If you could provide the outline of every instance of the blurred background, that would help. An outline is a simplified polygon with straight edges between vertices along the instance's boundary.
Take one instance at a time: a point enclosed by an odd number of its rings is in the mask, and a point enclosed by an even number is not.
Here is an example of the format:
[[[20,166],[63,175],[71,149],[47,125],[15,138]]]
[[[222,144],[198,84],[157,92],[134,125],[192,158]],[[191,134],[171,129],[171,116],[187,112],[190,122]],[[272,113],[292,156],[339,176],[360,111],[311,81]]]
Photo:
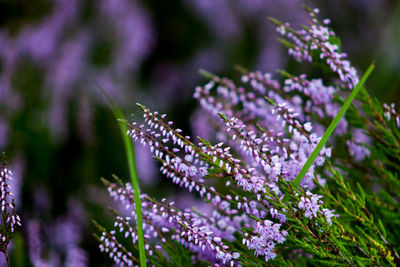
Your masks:
[[[169,1],[111,0],[0,0],[0,151],[6,152],[9,167],[14,173],[12,188],[23,226],[11,246],[12,262],[20,266],[112,266],[105,254],[99,252],[97,242],[92,235],[95,230],[90,220],[94,219],[105,225],[112,225],[112,219],[106,207],[113,205],[99,177],[110,178],[113,173],[128,182],[126,160],[118,126],[102,96],[104,90],[124,111],[128,120],[141,120],[141,113],[134,103],[139,102],[152,109],[163,112],[188,134],[206,136],[207,132],[202,125],[202,114],[196,111],[196,102],[191,99],[195,86],[206,81],[197,71],[205,69],[222,76],[237,77],[234,65],[238,64],[248,69],[274,73],[276,69],[286,68],[296,73],[301,73],[301,66],[289,58],[285,50],[277,40],[278,36],[273,25],[266,18],[270,16],[289,22],[295,29],[308,22],[302,4],[320,8],[322,17],[328,17],[352,63],[360,72],[376,59],[376,70],[368,82],[368,89],[383,102],[400,102],[400,54],[400,1],[391,0],[337,0],[333,1],[267,0],[173,0]],[[142,191],[158,197],[175,195],[177,188],[158,174],[158,168],[147,151],[138,146],[136,150],[138,169]]]

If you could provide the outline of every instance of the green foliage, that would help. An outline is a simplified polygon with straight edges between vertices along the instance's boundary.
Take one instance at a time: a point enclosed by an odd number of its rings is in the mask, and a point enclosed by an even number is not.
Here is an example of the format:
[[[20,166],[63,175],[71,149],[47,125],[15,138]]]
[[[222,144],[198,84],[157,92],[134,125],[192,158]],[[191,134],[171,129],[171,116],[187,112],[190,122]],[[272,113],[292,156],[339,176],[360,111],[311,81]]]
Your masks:
[[[162,246],[168,254],[170,259],[169,267],[170,266],[188,266],[192,265],[191,253],[186,248],[176,241],[170,240],[171,241],[167,242]]]

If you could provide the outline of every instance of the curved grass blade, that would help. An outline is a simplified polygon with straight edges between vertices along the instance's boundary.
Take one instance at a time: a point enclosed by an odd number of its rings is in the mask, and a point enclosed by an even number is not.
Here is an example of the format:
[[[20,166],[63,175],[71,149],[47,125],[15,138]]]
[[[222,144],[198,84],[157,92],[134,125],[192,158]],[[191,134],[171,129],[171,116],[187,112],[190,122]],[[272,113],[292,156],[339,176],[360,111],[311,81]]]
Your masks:
[[[122,111],[103,90],[103,94],[108,101],[112,112],[119,123],[119,126],[123,140],[125,148],[131,181],[134,191],[134,198],[136,210],[138,242],[139,250],[140,263],[141,267],[146,267],[146,258],[144,242],[143,229],[143,223],[141,207],[140,192],[138,179],[135,160],[135,156],[133,143],[131,138],[127,134],[128,128]]]
[[[343,117],[345,113],[360,90],[363,86],[365,82],[370,75],[374,68],[374,63],[372,63],[367,70],[358,83],[349,96],[346,100],[336,116],[328,127],[321,139],[302,168],[299,173],[295,179],[291,184],[294,189],[297,188],[313,163],[323,147],[326,143],[329,138],[334,131],[342,117]],[[284,200],[287,199],[285,195]]]

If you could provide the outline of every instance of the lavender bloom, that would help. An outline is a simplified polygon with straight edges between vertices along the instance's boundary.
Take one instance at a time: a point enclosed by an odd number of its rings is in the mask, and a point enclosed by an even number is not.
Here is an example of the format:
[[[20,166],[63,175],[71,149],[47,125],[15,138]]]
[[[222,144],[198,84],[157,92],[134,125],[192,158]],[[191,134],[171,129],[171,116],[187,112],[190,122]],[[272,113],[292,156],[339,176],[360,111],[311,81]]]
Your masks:
[[[16,226],[21,226],[21,221],[20,217],[16,213],[16,207],[13,196],[10,190],[9,182],[13,180],[11,176],[12,172],[8,169],[7,169],[5,160],[3,157],[3,161],[0,170],[0,193],[1,211],[3,215],[3,221],[2,223],[4,227],[5,232],[0,233],[0,245],[3,249],[7,247],[7,245],[10,240],[11,235],[14,231]]]
[[[12,172],[7,168],[4,153],[3,156],[0,168],[0,195],[2,222],[1,220],[0,243],[0,250],[4,255],[6,260],[7,266],[10,266],[10,261],[8,255],[8,248],[14,233],[16,227],[21,225],[21,221],[20,217],[16,213],[16,207],[9,183],[13,180],[11,176]]]
[[[35,267],[45,267],[60,266],[60,256],[54,251],[50,251],[45,259],[43,255],[44,253],[44,246],[41,235],[41,230],[40,223],[35,220],[30,220],[27,224],[28,242],[29,254],[31,262]]]
[[[214,127],[211,126],[213,122],[209,115],[201,110],[199,110],[193,114],[190,120],[191,122],[191,129],[195,136],[200,136],[206,139],[206,140],[215,141],[214,138]]]
[[[211,223],[214,220],[207,219],[207,215],[199,216],[188,211],[177,211],[174,207],[173,202],[167,204],[165,199],[160,202],[156,202],[145,195],[141,195],[143,217],[145,222],[143,226],[144,234],[146,241],[146,247],[149,254],[152,255],[154,249],[160,248],[157,246],[152,246],[149,242],[150,238],[160,237],[161,242],[165,242],[165,235],[169,235],[174,240],[176,240],[189,248],[195,246],[209,252],[209,258],[216,262],[228,263],[233,265],[240,254],[231,251],[229,247],[221,240],[226,237],[220,235],[229,230],[229,228],[222,230]],[[125,232],[125,238],[131,237],[133,243],[137,243],[137,237],[136,230],[130,225],[130,221],[135,219],[135,213],[132,188],[129,183],[122,187],[115,184],[109,184],[108,189],[112,197],[117,200],[122,202],[127,208],[132,208],[132,216],[124,218],[117,216],[115,226],[121,232]],[[132,258],[128,265],[135,261],[134,257],[123,248],[114,237],[115,231],[113,230],[108,234],[103,231],[101,239],[100,249],[108,253],[117,263],[126,259]]]
[[[261,164],[267,174],[271,174],[270,179],[276,179],[281,175],[287,180],[293,180],[321,138],[314,133],[310,134],[312,127],[311,122],[302,123],[300,120],[302,116],[289,107],[283,99],[275,93],[280,87],[278,82],[272,79],[271,75],[267,74],[256,73],[241,77],[244,82],[250,82],[253,91],[246,92],[244,88],[238,87],[231,81],[225,78],[216,77],[204,87],[197,87],[194,97],[198,99],[202,107],[209,112],[211,116],[218,117],[219,112],[229,117],[233,117],[231,121],[226,121],[228,140],[237,140],[240,149],[253,157],[257,164]],[[318,167],[324,163],[324,156],[330,157],[330,149],[324,148],[315,163]],[[257,137],[258,129],[251,124],[255,119],[259,125],[270,131]],[[313,187],[312,177],[313,168],[311,169],[302,183]],[[278,104],[272,105],[260,95],[266,94]],[[215,87],[216,82],[220,84],[217,88],[217,96],[211,96],[211,89]],[[261,161],[263,153],[268,153],[271,163],[265,159]],[[285,130],[294,135],[290,139],[285,137]],[[244,106],[242,110],[234,108],[240,104]],[[229,134],[230,129],[233,133]]]
[[[77,200],[69,200],[68,203],[69,208],[68,213],[66,216],[59,218],[53,223],[49,222],[48,224],[44,225],[35,219],[30,219],[27,226],[29,254],[31,262],[35,266],[61,266],[61,262],[65,266],[79,266],[83,267],[88,265],[88,256],[85,251],[80,248],[79,244],[81,240],[82,231],[85,224],[84,211]]]
[[[323,197],[310,193],[312,192],[307,191],[306,194],[307,197],[302,196],[298,205],[299,210],[300,209],[305,210],[305,217],[308,218],[317,217],[317,212],[319,211],[320,205],[324,203],[320,200]]]
[[[66,30],[73,22],[78,12],[78,7],[79,1],[75,0],[71,1],[57,0],[52,3],[54,4],[52,12],[43,19],[39,24],[26,27],[18,37],[17,42],[21,54],[27,54],[40,64],[50,63],[54,54],[57,50],[57,47],[63,34]]]
[[[103,14],[102,19],[105,17],[109,23],[111,22],[113,30],[112,31],[116,36],[119,41],[115,62],[115,71],[120,77],[127,73],[127,71],[137,68],[139,63],[143,60],[150,51],[154,43],[154,34],[152,31],[152,24],[146,11],[135,2],[124,0],[101,0],[99,7],[99,11]]]
[[[285,237],[288,233],[284,230],[280,232],[280,224],[274,224],[271,220],[266,220],[263,222],[257,222],[257,227],[255,231],[256,236],[253,236],[249,239],[244,238],[242,243],[246,244],[249,249],[255,250],[255,256],[265,256],[265,261],[269,261],[270,259],[274,259],[277,255],[274,250],[276,243],[282,243],[286,240]]]
[[[133,261],[134,263],[135,258],[132,254],[132,253],[123,248],[121,244],[119,243],[114,235],[103,232],[99,242],[101,242],[100,247],[99,245],[101,251],[109,254],[110,258],[112,258],[116,264],[122,265],[133,266]]]
[[[351,156],[355,158],[356,161],[362,161],[364,158],[369,156],[371,152],[365,145],[370,145],[371,143],[371,138],[364,134],[362,130],[360,129],[355,129],[353,132],[353,140],[355,141],[347,140],[346,143],[347,145]]]
[[[301,196],[300,201],[298,204],[298,208],[301,210],[304,210],[304,216],[307,218],[315,218],[320,214],[322,214],[326,219],[329,224],[332,224],[331,217],[334,217],[338,215],[333,214],[334,210],[330,210],[325,208],[324,209],[320,209],[321,205],[323,205],[323,201],[321,200],[322,196],[314,194],[309,191],[307,191],[305,195],[306,196]]]
[[[87,253],[83,250],[79,248],[75,247],[71,247],[70,249],[69,247],[67,254],[67,258],[65,264],[66,267],[84,267],[88,266],[88,261],[87,257],[88,257]]]
[[[218,163],[220,167],[224,167],[230,176],[238,181],[238,184],[248,191],[253,191],[263,190],[264,180],[257,181],[256,176],[249,177],[254,172],[241,169],[239,165],[239,160],[232,157],[229,153],[229,148],[222,149],[222,143],[212,146],[201,142],[198,147],[193,144],[189,141],[189,137],[182,137],[180,128],[175,130],[171,128],[172,122],[163,123],[164,115],[159,116],[157,112],[152,113],[147,108],[142,107],[145,112],[146,123],[152,128],[146,129],[145,125],[137,126],[133,123],[129,132],[132,138],[144,145],[150,147],[150,149],[162,164],[160,171],[168,177],[175,183],[186,188],[190,191],[194,190],[198,192],[200,196],[205,198],[218,208],[229,214],[234,214],[235,210],[231,209],[230,206],[222,205],[223,199],[232,200],[231,196],[218,194],[214,188],[206,186],[203,178],[207,173],[208,168],[214,168],[204,161],[200,159],[200,154],[208,157],[210,161],[216,161],[217,158],[221,159]],[[172,147],[175,143],[178,146],[172,148],[166,145],[172,139]],[[185,153],[181,158],[177,154],[183,149]]]
[[[238,36],[241,30],[240,23],[237,19],[234,10],[233,3],[229,1],[225,0],[220,1],[216,2],[211,0],[186,0],[187,5],[190,5],[190,9],[194,10],[201,16],[205,18],[205,21],[208,25],[215,33],[216,36],[225,38],[226,39],[232,39]]]
[[[174,104],[190,96],[191,92],[184,89],[193,85],[197,81],[201,80],[198,74],[197,75],[199,69],[206,68],[213,71],[218,71],[222,69],[226,60],[222,55],[221,48],[212,46],[200,51],[193,56],[192,60],[186,63],[173,64],[170,62],[160,62],[153,72],[151,80],[153,81],[152,87],[151,98],[152,102],[157,102],[159,108],[167,108],[167,104]]]
[[[278,104],[273,101],[283,101],[275,94],[269,104],[265,99],[257,98],[255,93],[246,94],[243,88],[237,88],[230,80],[216,78],[204,88],[199,88],[196,93],[201,102],[215,118],[220,117],[221,126],[227,130],[226,138],[237,143],[237,148],[252,158],[250,165],[234,157],[230,147],[226,147],[223,142],[213,145],[201,138],[197,145],[192,142],[189,136],[184,136],[181,130],[172,128],[173,123],[165,121],[166,115],[153,112],[141,105],[144,115],[145,124],[132,123],[127,134],[135,141],[148,148],[162,165],[159,170],[175,183],[191,191],[195,191],[208,203],[214,207],[214,211],[204,214],[194,213],[190,210],[179,211],[175,209],[173,203],[166,204],[165,199],[160,203],[142,194],[143,227],[146,248],[151,256],[161,246],[151,240],[157,237],[164,243],[167,236],[178,241],[195,253],[198,259],[206,259],[212,262],[235,265],[240,258],[238,253],[231,250],[222,240],[234,241],[243,226],[254,229],[253,233],[244,233],[241,237],[249,250],[255,250],[255,256],[264,256],[266,261],[276,257],[275,246],[285,241],[288,232],[281,228],[281,224],[272,222],[268,216],[285,224],[287,210],[277,210],[269,194],[283,195],[276,184],[280,179],[290,181],[295,177],[320,139],[313,131],[311,122],[301,123],[296,113],[283,102]],[[117,230],[136,243],[138,238],[135,228],[131,224],[136,218],[133,197],[133,190],[130,184],[112,184],[107,182],[108,190],[111,196],[132,212],[126,218],[116,214],[115,230],[108,232],[101,228],[100,249],[106,252],[117,263],[132,264],[138,260],[118,242],[115,235]],[[307,191],[307,195],[311,194],[311,200],[305,197],[301,198],[298,208],[305,211],[305,217],[311,219],[320,214],[324,215],[329,224],[334,211],[320,208],[323,203],[318,201],[320,197]],[[206,183],[205,176],[227,177],[226,186],[233,184],[239,188],[254,195],[250,199],[220,193]],[[246,125],[242,122],[250,119],[271,122],[273,128],[269,132]],[[324,164],[325,156],[330,157],[331,150],[324,147],[314,164],[319,167]],[[214,87],[215,81],[222,84],[216,89],[222,99],[210,97],[210,89]],[[314,166],[307,175],[303,185],[313,186]],[[240,102],[245,103],[243,112],[232,107]],[[267,88],[254,86],[255,90],[262,92]],[[222,111],[239,117],[228,118]],[[251,117],[255,112],[257,116]]]
[[[318,79],[308,81],[305,75],[285,79],[283,86],[268,73],[244,71],[241,86],[226,78],[221,78],[206,72],[203,73],[212,80],[205,85],[197,87],[194,95],[217,131],[216,136],[219,143],[213,144],[201,137],[196,144],[179,129],[173,128],[173,122],[166,120],[166,115],[153,112],[139,104],[143,111],[144,123],[140,125],[135,122],[129,125],[128,135],[137,143],[147,147],[161,165],[160,171],[174,183],[198,194],[209,206],[195,212],[190,209],[178,210],[173,203],[167,203],[165,198],[160,203],[144,194],[140,196],[142,200],[143,224],[145,247],[150,255],[159,255],[162,244],[169,239],[176,240],[193,252],[193,264],[200,258],[216,265],[240,265],[245,259],[228,243],[241,240],[248,250],[253,250],[255,256],[262,256],[266,262],[275,258],[287,237],[297,233],[287,232],[287,222],[291,220],[315,223],[322,221],[331,224],[334,211],[324,207],[320,196],[309,192],[314,186],[314,178],[322,179],[314,174],[331,155],[331,148],[323,148],[303,180],[300,189],[294,192],[283,190],[281,185],[295,178],[321,139],[315,131],[320,125],[311,123],[311,113],[317,113],[321,118],[334,116],[337,108],[334,98],[337,88],[325,85]],[[102,233],[100,240],[100,249],[108,254],[117,263],[131,265],[138,261],[115,237],[118,231],[135,244],[138,238],[134,223],[136,219],[132,185],[123,184],[117,180],[117,184],[106,182],[110,196],[121,203],[131,213],[124,217],[116,213],[115,230],[108,231],[98,226]],[[212,184],[214,180],[219,186],[224,183],[227,190],[218,192]],[[283,193],[291,195],[298,200],[285,203]],[[234,189],[233,196],[225,192]],[[323,38],[316,34],[313,38]]]
[[[352,67],[349,61],[345,59],[348,56],[344,53],[340,52],[339,46],[335,42],[336,37],[334,32],[326,26],[330,23],[329,19],[324,19],[322,23],[318,20],[317,16],[319,9],[309,10],[313,25],[312,23],[311,27],[305,27],[304,29],[297,31],[291,29],[288,23],[282,24],[279,23],[277,30],[280,34],[287,37],[293,42],[293,46],[289,48],[288,53],[300,62],[304,60],[305,61],[312,62],[318,59],[313,57],[314,50],[318,52],[319,59],[325,61],[332,71],[338,74],[340,79],[349,89],[353,89],[357,84],[359,79],[356,71],[354,67]]]
[[[154,42],[153,26],[148,13],[136,2],[122,0],[110,1],[102,1],[95,5],[96,12],[90,17],[91,21],[87,22],[77,19],[83,6],[80,1],[55,0],[51,2],[51,11],[39,21],[35,23],[23,25],[17,35],[11,36],[5,31],[0,31],[0,58],[2,62],[2,71],[0,75],[0,102],[5,104],[10,112],[19,110],[21,106],[20,94],[12,88],[11,81],[19,64],[26,59],[43,71],[46,78],[43,93],[51,98],[49,108],[42,116],[50,118],[50,123],[48,124],[55,140],[62,141],[67,137],[66,122],[70,101],[77,97],[81,100],[82,92],[95,86],[97,91],[96,80],[100,73],[105,73],[119,82],[112,87],[120,89],[132,83],[132,71],[136,71],[139,65],[152,49]],[[90,62],[89,49],[94,43],[95,37],[98,32],[113,44],[113,61],[106,66],[96,67]],[[86,124],[83,131],[79,131],[83,140],[88,144],[87,140],[93,140],[90,127]],[[82,122],[86,117],[78,116],[78,129],[81,129]],[[89,107],[84,115],[88,118],[87,123],[90,123]],[[89,81],[86,87],[78,85]],[[6,139],[0,139],[0,144]],[[104,31],[111,33],[104,35]],[[119,100],[126,99],[122,96]],[[84,109],[80,105],[80,110]]]
[[[138,168],[138,175],[139,179],[144,183],[142,184],[148,185],[156,183],[157,173],[157,169],[156,162],[154,161],[150,152],[142,146],[135,146],[136,161],[138,166],[147,166],[144,168]]]
[[[134,140],[149,148],[162,164],[161,171],[175,183],[186,188],[190,191],[197,191],[202,198],[216,208],[211,214],[199,217],[190,211],[177,211],[171,206],[158,203],[144,195],[140,196],[144,203],[142,207],[144,220],[148,222],[144,224],[145,239],[160,237],[160,233],[155,228],[163,229],[164,233],[178,233],[170,236],[197,253],[199,248],[208,251],[209,258],[219,261],[232,263],[233,253],[216,249],[214,242],[219,242],[223,239],[234,241],[233,233],[238,233],[243,224],[256,229],[253,234],[247,234],[243,237],[247,247],[255,251],[256,256],[264,256],[267,261],[275,257],[274,247],[284,242],[288,232],[280,229],[281,225],[265,219],[268,213],[262,210],[264,206],[270,210],[269,215],[283,223],[287,220],[283,212],[276,210],[266,196],[266,192],[273,191],[280,195],[279,189],[274,185],[278,177],[292,180],[320,139],[314,133],[310,134],[312,127],[311,123],[301,124],[285,105],[272,105],[272,115],[280,121],[277,125],[289,128],[295,142],[289,147],[280,142],[277,146],[281,148],[271,152],[267,144],[274,140],[280,140],[279,135],[272,138],[265,133],[261,138],[246,129],[236,118],[230,119],[220,113],[232,140],[238,140],[241,149],[252,156],[254,160],[271,178],[267,179],[257,169],[246,165],[230,154],[230,147],[225,147],[223,142],[213,145],[201,139],[198,145],[193,144],[188,136],[183,136],[181,130],[172,128],[173,122],[164,122],[166,115],[151,111],[145,107],[140,105],[144,112],[145,124],[139,125],[132,123],[128,133]],[[120,185],[107,183],[110,196],[132,211],[132,215],[124,218],[117,215],[115,226],[135,243],[137,239],[136,231],[129,223],[135,216],[132,188],[130,184]],[[203,177],[208,174],[210,170],[221,172],[232,180],[239,187],[246,191],[252,192],[256,198],[250,202],[244,197],[224,195],[207,185]],[[122,255],[135,261],[132,255],[123,252],[123,248],[118,245],[113,232],[102,233],[101,248],[117,261],[123,261]],[[330,156],[330,149],[324,149],[316,162],[317,167],[324,163],[324,156]],[[310,185],[313,176],[311,171],[308,175]],[[199,229],[204,229],[204,233],[200,235]],[[115,258],[116,250],[121,253]],[[212,241],[206,236],[213,235]],[[229,186],[231,182],[227,181],[225,186]],[[185,224],[182,218],[189,220]],[[331,219],[327,209],[326,214]],[[288,174],[293,171],[292,177]],[[204,257],[203,253],[197,256]],[[184,229],[179,228],[184,224]]]
[[[384,114],[385,118],[389,121],[393,120],[398,128],[400,128],[400,114],[395,108],[395,104],[393,103],[390,105],[389,105],[385,103],[383,104]]]
[[[306,107],[304,110],[305,112],[317,114],[322,118],[327,117],[334,118],[338,112],[340,108],[339,104],[334,102],[333,98],[337,91],[334,87],[330,86],[325,86],[321,79],[307,80],[305,74],[298,77],[292,77],[285,80],[285,85],[282,89],[287,92],[297,91],[302,93],[310,98],[306,103]],[[336,129],[335,133],[339,135],[343,134],[347,132],[347,121],[343,118],[339,123]],[[293,103],[294,98],[292,98]]]
[[[331,86],[325,86],[320,79],[307,80],[305,73],[299,76],[291,76],[284,80],[284,85],[281,89],[279,82],[273,79],[270,73],[263,73],[259,72],[250,72],[242,76],[242,82],[248,84],[256,91],[262,94],[268,93],[270,97],[274,99],[277,103],[281,103],[291,108],[297,115],[298,120],[303,123],[310,119],[308,114],[316,114],[322,118],[328,117],[333,118],[335,117],[340,108],[339,104],[334,101],[334,95],[337,94],[338,90]],[[347,121],[342,119],[336,129],[335,133],[339,135],[343,134],[347,132]],[[281,95],[285,92],[297,92],[300,94],[291,97],[284,95],[285,98],[280,97],[270,91],[276,92]],[[307,97],[304,101],[300,96]],[[314,124],[318,129],[319,125]],[[305,108],[303,107],[305,101]]]
[[[34,266],[39,266],[38,262],[40,262],[43,246],[40,238],[40,225],[37,221],[31,220],[32,221],[28,221],[27,225],[28,235],[28,240],[29,256],[31,261]]]

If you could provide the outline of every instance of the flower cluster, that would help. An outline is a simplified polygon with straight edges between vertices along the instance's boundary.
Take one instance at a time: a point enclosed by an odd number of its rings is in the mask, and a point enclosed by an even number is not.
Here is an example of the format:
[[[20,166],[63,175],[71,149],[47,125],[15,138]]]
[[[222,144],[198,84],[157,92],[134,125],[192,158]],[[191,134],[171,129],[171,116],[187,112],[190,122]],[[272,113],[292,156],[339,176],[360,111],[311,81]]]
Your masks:
[[[326,218],[327,222],[332,225],[332,221],[331,218],[335,216],[333,213],[334,211],[324,208],[325,209],[320,209],[321,205],[325,203],[321,200],[322,196],[314,194],[309,191],[306,191],[305,196],[301,196],[300,201],[298,204],[298,208],[301,210],[304,210],[304,216],[307,218],[316,218],[318,214],[323,214]]]
[[[371,139],[369,136],[365,135],[361,129],[355,129],[353,132],[353,139],[351,140],[347,140],[346,143],[348,147],[350,155],[357,161],[362,161],[364,158],[369,156],[371,153],[367,146],[371,144]]]
[[[213,262],[221,262],[224,264],[234,265],[240,254],[232,250],[223,240],[233,240],[233,234],[240,228],[240,220],[236,218],[236,222],[231,221],[228,217],[223,216],[215,211],[208,219],[193,213],[189,210],[183,211],[177,210],[174,206],[174,202],[167,203],[165,198],[160,203],[154,200],[145,195],[141,195],[142,203],[142,209],[144,222],[143,227],[145,242],[147,253],[151,256],[162,248],[162,244],[166,242],[166,237],[177,241],[183,245],[201,254],[201,258]],[[114,225],[117,229],[108,232],[101,228],[102,234],[100,238],[100,249],[105,252],[118,263],[124,263],[130,266],[134,260],[134,256],[123,247],[117,240],[115,236],[116,232],[123,232],[125,238],[130,238],[134,244],[138,241],[136,229],[131,225],[136,218],[133,197],[133,191],[130,184],[122,185],[105,181],[111,196],[131,211],[131,215],[127,217],[122,217],[116,213],[116,221]],[[153,238],[159,238],[160,243],[152,244]],[[221,201],[218,205],[227,208],[225,204]]]
[[[273,259],[278,255],[274,252],[275,244],[277,243],[279,244],[284,242],[286,240],[285,237],[288,234],[286,230],[280,231],[281,224],[275,223],[269,220],[265,220],[264,222],[258,222],[256,228],[254,232],[257,235],[253,235],[250,239],[244,238],[242,243],[246,243],[247,247],[251,249],[255,250],[255,256],[264,256],[266,261],[270,261],[268,260]]]
[[[27,243],[29,251],[29,257],[32,265],[36,267],[47,266],[71,266],[83,267],[88,266],[89,258],[88,252],[79,246],[80,241],[81,242],[84,224],[84,215],[79,204],[76,200],[70,200],[68,204],[69,206],[68,215],[60,217],[55,222],[43,224],[38,219],[30,218],[27,222]]]
[[[397,127],[400,128],[400,114],[395,108],[395,104],[393,103],[390,105],[389,105],[385,103],[383,104],[384,114],[387,120],[389,120],[389,121],[393,119],[395,122]]]
[[[192,265],[200,260],[216,265],[250,265],[255,262],[262,264],[276,258],[280,251],[284,251],[286,239],[294,240],[301,228],[316,239],[320,236],[320,226],[335,227],[334,218],[338,216],[334,210],[329,209],[318,192],[313,191],[323,180],[320,174],[327,175],[322,170],[326,163],[331,167],[331,147],[323,147],[301,182],[299,188],[292,188],[289,183],[294,180],[320,141],[326,119],[331,120],[339,110],[341,99],[339,94],[343,84],[327,85],[320,79],[308,79],[305,73],[297,76],[281,71],[284,78],[282,83],[270,73],[251,72],[239,67],[242,74],[239,82],[226,78],[222,78],[204,71],[204,75],[210,79],[208,83],[195,89],[194,97],[199,103],[203,114],[207,114],[207,127],[214,127],[214,135],[210,141],[199,137],[195,142],[181,130],[173,127],[173,122],[167,120],[165,114],[158,114],[141,105],[145,123],[128,123],[128,134],[136,143],[148,148],[161,165],[160,171],[174,183],[191,192],[195,192],[208,208],[178,209],[173,202],[168,203],[166,199],[158,201],[144,194],[140,196],[142,200],[143,226],[146,250],[149,256],[168,261],[163,255],[170,241],[178,242],[190,251]],[[348,88],[353,88],[358,80],[358,76],[336,44],[332,44],[335,34],[327,28],[327,21],[322,25],[316,17],[316,11],[309,11],[313,22],[312,27],[296,32],[286,24],[279,24],[279,30],[294,41],[297,48],[289,51],[299,59],[314,61],[315,57],[325,61]],[[118,242],[117,233],[121,233],[135,244],[138,240],[138,234],[135,228],[136,215],[132,186],[118,181],[114,183],[105,182],[112,197],[128,210],[128,216],[124,217],[116,213],[115,230],[108,232],[101,227],[100,248],[118,263],[133,264],[138,260]],[[358,130],[352,134],[354,141],[348,140],[349,151],[355,161],[361,161],[370,154],[368,146],[370,139]],[[337,132],[350,136],[346,120],[342,120]],[[393,116],[389,109],[386,116]]]
[[[310,120],[311,114],[315,114],[322,118],[331,118],[335,117],[340,108],[339,103],[335,100],[335,96],[339,92],[337,87],[331,86],[324,86],[322,79],[316,79],[308,80],[307,75],[303,74],[295,76],[283,71],[281,72],[286,78],[281,87],[278,81],[273,79],[271,73],[251,72],[243,70],[244,74],[241,79],[243,83],[250,85],[252,89],[264,96],[268,92],[268,97],[274,100],[275,102],[287,105],[295,111],[299,120],[304,123],[308,120]],[[339,124],[336,131],[337,134],[343,134],[347,132],[347,123],[345,119],[342,119]],[[318,121],[313,123],[319,127]]]
[[[0,172],[0,188],[1,194],[0,198],[1,204],[1,211],[3,214],[3,224],[6,224],[10,231],[14,232],[16,225],[21,226],[21,222],[20,218],[16,213],[16,206],[13,197],[10,202],[10,198],[13,195],[9,192],[9,188],[8,181],[12,180],[11,176],[12,172],[3,165]],[[1,234],[0,238],[4,242],[7,237]]]
[[[13,234],[17,226],[21,226],[21,220],[19,216],[16,212],[16,206],[14,200],[13,195],[10,191],[9,181],[12,181],[12,172],[8,169],[6,165],[5,157],[4,154],[0,168],[0,194],[1,210],[2,218],[0,232],[0,251],[6,255],[8,261],[7,250],[8,245],[10,242]]]
[[[280,180],[289,181],[293,179],[319,140],[318,136],[311,132],[312,126],[310,122],[303,124],[299,122],[291,109],[282,104],[270,105],[270,117],[275,116],[276,125],[283,131],[276,135],[273,129],[268,134],[259,130],[250,131],[238,118],[229,118],[222,113],[216,114],[227,131],[226,136],[235,147],[226,146],[223,142],[213,145],[200,137],[198,144],[191,142],[189,136],[184,136],[181,130],[173,128],[173,123],[166,121],[166,115],[153,112],[141,105],[144,115],[144,124],[131,123],[128,133],[136,142],[147,147],[161,164],[160,171],[177,184],[191,192],[195,191],[206,202],[213,207],[213,211],[208,213],[193,212],[191,209],[182,211],[176,209],[173,203],[158,202],[146,195],[141,195],[146,247],[150,256],[163,247],[153,242],[157,236],[162,242],[166,242],[166,236],[180,243],[197,255],[196,260],[200,259],[219,264],[240,265],[240,253],[232,249],[224,240],[234,242],[239,235],[249,250],[254,250],[254,256],[264,256],[266,261],[276,257],[274,250],[277,244],[283,243],[288,232],[280,227],[286,220],[287,210],[277,209],[275,201],[267,196],[275,194],[279,197],[283,196],[276,183]],[[136,220],[133,197],[134,192],[130,184],[114,183],[106,182],[110,195],[124,207],[130,210],[129,216],[124,218],[116,214],[116,224],[117,230],[109,232],[104,231],[100,239],[102,250],[107,252],[116,262],[128,264],[129,259],[134,261],[132,254],[123,253],[124,249],[115,236],[117,231],[125,233],[126,238],[130,237],[133,243],[137,243],[137,233],[132,223]],[[252,193],[252,197],[232,196],[216,189],[210,185],[210,178],[227,179],[225,185],[235,190],[242,190]],[[315,164],[321,167],[326,156],[330,156],[330,149],[323,149]],[[306,183],[312,186],[313,168],[306,178]],[[243,153],[247,156],[246,162],[233,155]],[[243,231],[243,226],[255,229],[251,232]],[[278,219],[280,223],[275,223],[267,218]],[[290,208],[296,213],[296,205]],[[326,213],[320,213],[324,219]]]
[[[199,100],[200,105],[216,120],[215,124],[224,120],[225,125],[221,124],[221,131],[225,135],[217,134],[217,136],[223,136],[220,141],[226,141],[239,151],[244,152],[246,160],[253,164],[260,165],[269,176],[269,180],[276,181],[280,176],[286,180],[293,180],[320,139],[317,133],[312,133],[313,125],[310,121],[306,121],[306,117],[301,107],[302,103],[295,100],[296,96],[289,98],[289,104],[282,93],[278,81],[272,80],[271,74],[247,73],[241,80],[251,84],[250,90],[238,86],[229,79],[212,76],[213,80],[204,87],[197,87],[194,97]],[[330,148],[324,148],[316,161],[316,166],[321,166],[324,162],[324,156],[330,157],[331,153]],[[303,183],[311,187],[313,186],[312,180],[313,166]],[[216,95],[213,95],[213,88],[216,88]]]
[[[334,72],[338,75],[340,79],[349,89],[353,89],[358,82],[359,78],[355,69],[347,59],[346,61],[347,54],[340,51],[338,40],[334,32],[328,27],[326,26],[330,24],[330,19],[325,19],[321,22],[318,20],[317,15],[320,11],[317,9],[312,10],[308,10],[312,20],[312,23],[310,27],[304,27],[303,29],[296,31],[290,28],[288,23],[283,24],[279,23],[277,29],[279,33],[288,38],[293,42],[289,48],[289,55],[292,55],[296,60],[312,62],[320,60],[324,61],[330,68]]]

